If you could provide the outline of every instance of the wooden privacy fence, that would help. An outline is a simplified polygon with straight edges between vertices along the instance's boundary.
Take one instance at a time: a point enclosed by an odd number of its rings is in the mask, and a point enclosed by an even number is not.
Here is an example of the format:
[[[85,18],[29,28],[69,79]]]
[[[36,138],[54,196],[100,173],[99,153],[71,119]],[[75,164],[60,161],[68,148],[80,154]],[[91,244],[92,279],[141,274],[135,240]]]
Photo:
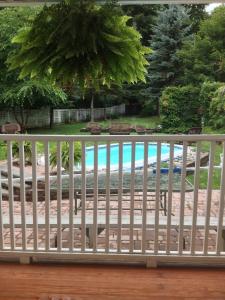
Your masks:
[[[213,175],[217,167],[215,163],[215,151],[219,141],[222,145],[222,153],[225,158],[225,135],[192,135],[106,136],[83,136],[1,135],[0,140],[5,141],[7,150],[7,175],[1,176],[0,211],[0,257],[18,257],[23,262],[28,262],[31,257],[50,259],[56,258],[89,261],[110,261],[141,262],[153,267],[158,263],[181,262],[190,263],[224,263],[225,257],[224,241],[225,233],[224,207],[225,193],[225,159],[223,159],[219,170],[221,178],[219,191],[213,190]],[[207,187],[204,193],[200,190],[200,154],[206,141],[209,146],[209,158]],[[186,176],[186,164],[190,141],[194,143],[195,163],[192,185]],[[32,166],[28,176],[25,164],[24,141],[32,142]],[[13,140],[19,142],[19,175],[14,176],[12,145]],[[69,171],[62,173],[62,144],[66,140],[69,144]],[[79,166],[80,172],[74,170],[74,142],[80,142],[82,154]],[[54,146],[57,150],[57,163],[56,174],[52,176],[49,156]],[[41,167],[44,171],[44,175],[39,175],[38,154],[40,144],[42,144],[44,162]],[[38,184],[41,180],[44,184],[45,194],[41,202],[38,198]],[[174,162],[178,155],[183,163],[178,174],[174,172]],[[32,186],[32,201],[26,200],[26,188],[28,184]],[[87,157],[87,151],[91,144],[93,153],[91,168]],[[161,161],[168,162],[168,172],[162,172]],[[4,187],[8,186],[8,202],[2,196]],[[19,182],[20,200],[16,200],[15,192]],[[68,193],[68,200],[61,196],[66,189]],[[52,199],[51,189],[56,191]],[[168,150],[167,155],[164,151],[165,146]],[[217,196],[214,200],[215,191]]]

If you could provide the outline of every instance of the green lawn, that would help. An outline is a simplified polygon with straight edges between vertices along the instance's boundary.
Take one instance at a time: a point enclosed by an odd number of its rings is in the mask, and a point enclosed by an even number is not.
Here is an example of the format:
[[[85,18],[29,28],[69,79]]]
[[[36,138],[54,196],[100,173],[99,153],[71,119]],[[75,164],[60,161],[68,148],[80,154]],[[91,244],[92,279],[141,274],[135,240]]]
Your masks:
[[[219,169],[215,169],[213,175],[213,189],[218,189],[220,188],[221,170]],[[200,188],[203,189],[207,188],[208,175],[208,171],[206,170],[201,170],[200,173]],[[219,165],[220,163],[220,155],[222,152],[222,146],[217,144],[215,154],[214,165]],[[217,130],[213,130],[213,129],[209,127],[205,127],[203,131],[203,133],[208,134],[224,134],[225,132],[225,130],[223,129]],[[209,152],[210,148],[210,143],[208,142],[203,142],[201,146],[202,151],[205,152]],[[187,177],[190,181],[190,182],[194,183],[194,177],[195,176],[191,175]]]
[[[55,125],[53,129],[46,128],[40,129],[36,129],[28,130],[28,133],[35,134],[59,134],[66,135],[89,134],[87,133],[82,133],[81,134],[80,129],[86,127],[87,123],[88,122],[78,122],[80,123],[68,124],[63,124]],[[160,124],[160,121],[158,117],[149,117],[151,118],[143,117],[122,117],[117,119],[113,120],[100,121],[99,123],[103,125],[104,127],[108,127],[109,126],[111,122],[119,122],[128,123],[132,125],[142,125],[148,128],[153,128]]]

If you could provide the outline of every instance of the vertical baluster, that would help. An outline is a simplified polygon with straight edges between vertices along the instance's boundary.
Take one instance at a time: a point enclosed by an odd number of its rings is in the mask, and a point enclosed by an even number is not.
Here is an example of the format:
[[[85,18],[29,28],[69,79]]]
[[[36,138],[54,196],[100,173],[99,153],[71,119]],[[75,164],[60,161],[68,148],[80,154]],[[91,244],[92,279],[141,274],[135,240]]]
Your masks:
[[[121,142],[119,142],[119,179],[118,196],[118,242],[117,244],[118,252],[121,252],[121,244],[122,226],[122,201],[123,183],[123,147],[123,143]]]
[[[110,142],[107,142],[107,146],[106,151],[107,151],[106,158],[106,252],[109,252],[109,239],[110,221]]]
[[[49,218],[50,210],[50,181],[49,162],[49,142],[47,141],[44,142],[45,160],[45,234],[46,238],[45,243],[45,249],[47,252],[50,248],[50,222]]]
[[[61,222],[62,204],[62,162],[62,151],[61,142],[57,142],[57,250],[60,252],[62,248],[62,226]]]
[[[179,255],[182,255],[183,251],[183,241],[184,223],[184,213],[185,195],[185,190],[186,180],[185,182],[186,176],[186,171],[187,153],[187,143],[188,142],[184,141],[183,146],[183,160],[182,165],[181,184],[181,191],[180,196],[181,194],[180,207],[179,226],[179,234],[178,249]]]
[[[197,142],[197,147],[195,163],[195,167],[194,184],[193,206],[192,221],[191,243],[191,254],[193,255],[195,251],[195,246],[196,232],[197,214],[198,200],[199,182],[200,161],[201,142]]]
[[[170,155],[169,166],[168,185],[168,199],[167,218],[167,239],[166,250],[166,254],[169,254],[170,252],[170,245],[171,227],[171,223],[172,205],[172,201],[173,183],[173,169],[174,161],[173,163],[174,157],[174,142],[170,142]]]
[[[34,251],[37,251],[38,249],[38,226],[37,207],[37,196],[38,198],[37,191],[37,150],[36,143],[34,140],[32,143],[32,193],[33,211],[33,226],[34,244]]]
[[[74,247],[74,226],[73,222],[74,214],[74,143],[75,142],[71,141],[69,143],[69,205],[70,209],[69,214],[69,225],[70,231],[69,246],[70,252],[72,252]]]
[[[146,251],[146,230],[147,212],[147,201],[148,183],[148,142],[144,142],[144,162],[143,169],[144,167],[143,174],[143,198],[142,209],[143,207],[142,214],[142,252],[145,253]]]
[[[133,237],[134,233],[134,202],[135,184],[135,159],[136,143],[134,142],[132,142],[132,146],[131,163],[131,191],[130,216],[130,253],[133,253],[134,247],[134,241]]]
[[[209,232],[210,216],[211,205],[212,193],[212,185],[213,173],[214,165],[215,147],[215,142],[211,142],[210,149],[209,167],[208,172],[207,194],[206,206],[206,210],[205,227],[204,242],[203,249],[204,255],[207,255],[208,253],[208,236]]]
[[[216,247],[216,254],[219,255],[220,255],[222,239],[222,232],[223,220],[224,210],[225,192],[225,142],[223,142],[223,160],[221,172],[221,178],[220,195],[219,214],[218,224],[217,228]]]
[[[81,164],[82,170],[82,187],[81,185],[82,191],[82,197],[81,202],[82,212],[81,233],[81,246],[82,252],[85,252],[86,246],[86,206],[86,147],[85,142],[82,142],[82,160]]]
[[[0,250],[3,250],[4,248],[4,243],[3,228],[3,218],[2,203],[2,183],[1,178],[2,180],[1,173],[1,168],[0,171]]]
[[[155,221],[154,240],[154,253],[157,254],[158,252],[158,242],[159,224],[159,216],[160,198],[160,172],[161,154],[161,142],[157,142],[157,159],[156,178],[156,191],[155,210]]]
[[[26,200],[25,183],[24,168],[25,164],[24,151],[24,142],[22,141],[20,142],[19,143],[19,151],[20,169],[20,192],[21,210],[21,216],[22,234],[22,249],[25,250],[26,250],[27,244],[26,225]]]
[[[96,252],[97,250],[97,233],[98,215],[98,145],[96,141],[94,144],[94,202],[93,227],[93,231],[91,232],[92,236],[91,238],[93,241],[93,251]]]
[[[7,143],[7,153],[8,171],[8,180],[9,198],[9,211],[10,229],[10,236],[11,250],[13,250],[15,249],[15,245],[14,222],[14,199],[13,180],[12,161],[12,143],[13,142],[9,141]]]

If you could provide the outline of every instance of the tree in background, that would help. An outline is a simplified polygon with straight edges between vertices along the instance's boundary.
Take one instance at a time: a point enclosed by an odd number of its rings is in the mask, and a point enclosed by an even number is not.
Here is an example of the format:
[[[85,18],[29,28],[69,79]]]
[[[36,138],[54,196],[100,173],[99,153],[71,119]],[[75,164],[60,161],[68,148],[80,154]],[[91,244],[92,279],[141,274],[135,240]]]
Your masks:
[[[153,30],[153,34],[151,42],[151,47],[154,52],[150,55],[149,78],[149,93],[151,97],[151,100],[157,103],[157,110],[159,115],[159,99],[163,90],[166,86],[177,84],[179,81],[181,66],[181,61],[176,53],[182,46],[184,42],[190,35],[190,19],[184,7],[176,5],[172,5],[158,14],[157,23]]]
[[[190,19],[191,23],[191,32],[193,33],[197,33],[199,29],[200,25],[200,24],[202,21],[202,20],[206,19],[208,15],[205,9],[206,4],[186,4],[188,5],[184,5],[184,6],[186,9]]]
[[[224,40],[225,32],[225,6],[220,7],[216,8],[208,18],[202,21],[199,32],[195,35],[194,41],[190,41],[185,43],[182,49],[179,53],[179,56],[183,63],[183,82],[190,83],[198,85],[207,80],[214,81],[225,82],[225,38]]]
[[[130,21],[135,28],[138,30],[142,37],[142,44],[146,46],[148,46],[150,42],[152,34],[153,34],[153,27],[155,23],[156,18],[160,9],[162,9],[162,6],[158,5],[125,5],[121,7],[123,11],[126,15],[133,17]]]
[[[10,52],[11,54],[17,47],[16,45],[11,43],[12,38],[17,34],[18,30],[25,26],[29,25],[38,10],[37,8],[24,7],[22,8],[6,8],[0,10],[0,25],[1,23],[0,30],[0,97],[5,87],[13,85],[17,82],[18,72],[10,72],[6,62]]]
[[[30,109],[40,108],[44,106],[50,107],[50,125],[52,125],[52,108],[56,105],[66,102],[66,95],[62,90],[53,83],[46,79],[42,78],[39,82],[27,79],[18,80],[19,72],[14,70],[10,71],[8,67],[7,60],[9,56],[14,54],[18,47],[17,45],[11,42],[12,38],[16,35],[19,30],[30,25],[37,14],[41,10],[38,8],[34,8],[25,7],[21,8],[7,8],[0,10],[0,89],[0,107],[14,111],[15,118],[23,130],[25,130],[30,114],[27,110]]]
[[[93,1],[78,1],[73,0],[63,2],[44,8],[36,17],[31,26],[26,28],[17,35],[13,40],[19,47],[19,51],[8,60],[12,69],[20,69],[20,79],[27,77],[38,78],[48,76],[54,81],[69,85],[77,84],[84,91],[88,89],[93,93],[102,86],[110,87],[113,84],[120,86],[125,82],[132,83],[145,80],[147,61],[144,56],[150,52],[149,48],[142,46],[140,34],[132,27],[127,25],[129,17],[121,15],[120,11],[113,5],[106,4],[98,7]]]
[[[7,88],[2,96],[0,100],[4,105],[4,106],[13,111],[16,121],[20,124],[22,131],[25,131],[29,119],[30,113],[30,109],[35,109],[43,107],[50,107],[50,127],[52,126],[53,112],[52,114],[53,108],[61,103],[66,102],[67,96],[60,88],[53,83],[49,81],[45,80],[37,80],[39,81],[31,80],[26,81],[21,81],[13,86]]]

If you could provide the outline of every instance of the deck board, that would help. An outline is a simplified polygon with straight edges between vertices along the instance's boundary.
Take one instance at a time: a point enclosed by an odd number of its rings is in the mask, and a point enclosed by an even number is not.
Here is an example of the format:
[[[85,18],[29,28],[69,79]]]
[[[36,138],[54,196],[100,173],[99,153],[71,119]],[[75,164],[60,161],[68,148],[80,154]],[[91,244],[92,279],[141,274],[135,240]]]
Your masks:
[[[216,299],[220,300],[225,299],[225,269],[183,268],[169,268],[147,269],[143,267],[87,265],[32,265],[6,264],[1,263],[0,266],[0,299],[9,300],[18,300],[22,299],[37,300],[63,299],[72,300],[124,300],[171,299]]]

